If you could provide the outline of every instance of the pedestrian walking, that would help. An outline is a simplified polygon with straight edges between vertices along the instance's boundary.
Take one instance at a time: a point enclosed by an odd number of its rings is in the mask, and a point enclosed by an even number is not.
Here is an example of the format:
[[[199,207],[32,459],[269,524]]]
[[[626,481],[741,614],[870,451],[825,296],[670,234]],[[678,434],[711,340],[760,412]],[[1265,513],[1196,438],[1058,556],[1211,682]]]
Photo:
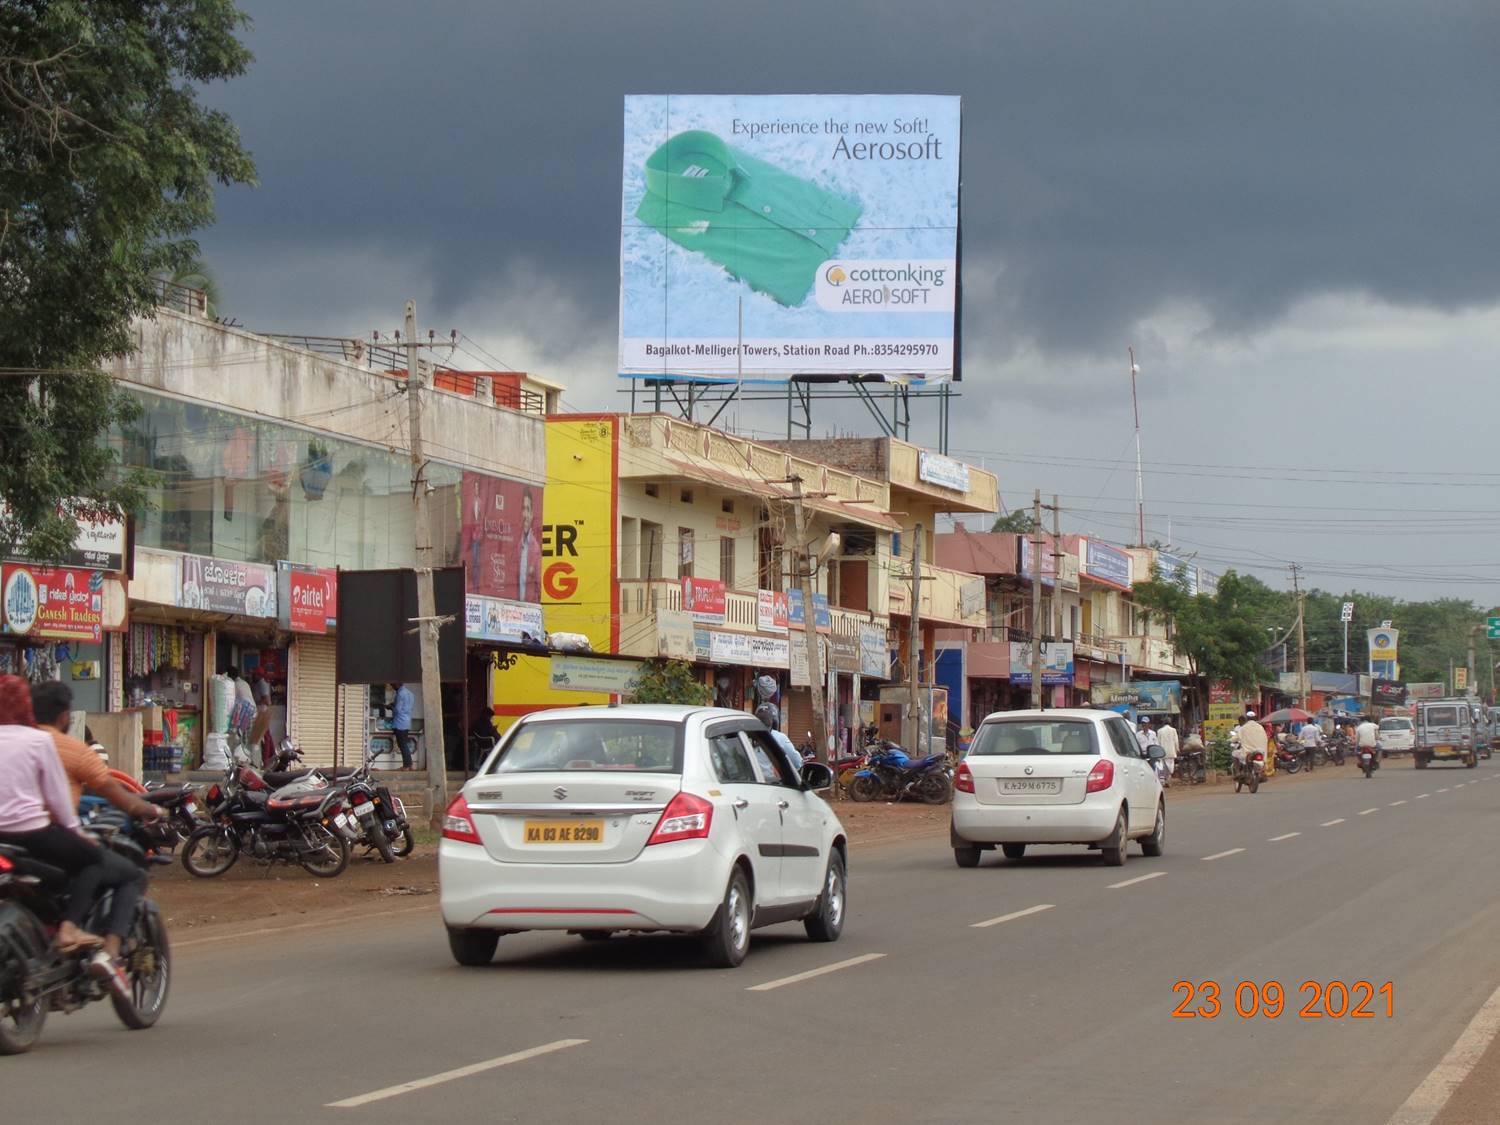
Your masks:
[[[394,690],[394,699],[392,705],[392,729],[402,757],[402,771],[410,771],[413,767],[413,737],[411,733],[411,722],[414,698],[410,690],[403,684],[392,683],[390,687]]]
[[[1171,780],[1174,775],[1180,746],[1179,735],[1169,717],[1162,722],[1161,728],[1157,735],[1157,739],[1164,752],[1167,772],[1167,786],[1170,787]]]

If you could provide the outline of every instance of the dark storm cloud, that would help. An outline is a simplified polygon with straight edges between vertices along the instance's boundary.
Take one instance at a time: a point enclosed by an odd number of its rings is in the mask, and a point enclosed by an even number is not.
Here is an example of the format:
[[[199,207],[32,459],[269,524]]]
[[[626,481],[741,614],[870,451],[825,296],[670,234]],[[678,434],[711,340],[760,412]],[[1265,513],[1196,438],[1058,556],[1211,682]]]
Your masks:
[[[1500,298],[1500,147],[1492,143],[1500,95],[1500,9],[1491,3],[1001,3],[961,0],[824,4],[770,0],[737,10],[695,2],[402,4],[247,1],[258,60],[250,77],[212,95],[238,119],[259,163],[262,188],[224,193],[220,226],[205,239],[210,253],[233,265],[281,252],[302,262],[293,283],[246,293],[225,277],[233,303],[255,321],[339,306],[340,264],[351,253],[424,263],[439,307],[461,307],[469,294],[514,276],[517,263],[541,272],[611,332],[617,291],[621,96],[628,92],[953,92],[965,97],[965,253],[986,300],[968,305],[970,343],[1028,339],[1051,352],[1115,344],[1136,320],[1174,299],[1200,302],[1218,332],[1262,327],[1299,298],[1320,292],[1359,291],[1396,303],[1455,308]],[[316,277],[320,250],[333,276]]]

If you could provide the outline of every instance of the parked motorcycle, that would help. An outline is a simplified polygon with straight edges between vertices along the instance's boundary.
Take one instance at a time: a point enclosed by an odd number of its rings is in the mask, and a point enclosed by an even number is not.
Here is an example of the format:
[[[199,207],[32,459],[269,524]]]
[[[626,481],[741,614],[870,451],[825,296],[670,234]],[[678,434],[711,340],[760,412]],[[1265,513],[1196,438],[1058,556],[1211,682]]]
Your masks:
[[[52,943],[64,906],[66,875],[62,870],[30,858],[23,847],[0,844],[0,1054],[20,1054],[30,1049],[38,1039],[50,1011],[70,1012],[108,996],[119,1020],[135,1031],[155,1025],[165,1007],[170,981],[170,955],[164,921],[156,904],[143,896],[122,949],[122,959],[130,987],[129,997],[116,994],[105,982],[90,975],[87,966],[92,950],[60,954]],[[116,821],[100,818],[92,827],[104,845],[142,867],[171,861],[156,853],[151,837],[141,828],[125,829],[123,816]],[[99,931],[106,921],[112,892],[107,892],[94,905],[84,923],[86,930]]]
[[[898,745],[887,741],[882,747],[869,754],[864,768],[857,770],[849,785],[849,795],[855,802],[866,802],[879,799],[897,800],[910,796],[929,804],[941,804],[951,800],[953,792],[952,780],[944,753],[913,759]]]
[[[295,864],[320,877],[331,878],[343,872],[350,858],[350,841],[344,791],[330,786],[316,772],[273,792],[262,775],[241,759],[230,766],[223,783],[215,783],[204,793],[208,823],[193,832],[182,852],[183,867],[196,877],[207,878],[223,874],[235,864],[242,851],[262,862]]]
[[[370,759],[366,758],[362,766],[341,784],[346,792],[345,804],[360,830],[366,846],[374,849],[387,864],[410,855],[415,846],[415,838],[406,815],[404,803],[385,786],[374,784],[370,777]]]
[[[1301,745],[1297,744],[1278,744],[1275,754],[1276,769],[1290,774],[1297,774],[1304,766],[1304,756]]]
[[[1234,780],[1236,793],[1240,792],[1242,787],[1247,785],[1252,795],[1257,792],[1260,784],[1265,778],[1265,758],[1263,752],[1255,751],[1247,755],[1248,760],[1234,757],[1230,758],[1230,776]]]

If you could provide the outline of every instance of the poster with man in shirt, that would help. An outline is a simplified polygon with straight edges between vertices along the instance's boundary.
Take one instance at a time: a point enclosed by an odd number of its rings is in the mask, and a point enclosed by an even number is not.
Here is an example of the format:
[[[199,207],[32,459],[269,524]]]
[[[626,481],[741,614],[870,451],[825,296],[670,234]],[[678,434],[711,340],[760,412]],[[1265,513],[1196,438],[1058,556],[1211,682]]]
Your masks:
[[[625,98],[619,367],[621,375],[698,376],[779,382],[797,374],[884,373],[933,381],[957,379],[954,340],[958,308],[960,98],[948,96],[888,95],[749,96],[641,95]]]
[[[537,487],[517,481],[465,471],[461,487],[461,560],[467,568],[468,593],[539,604],[541,599],[540,496]]]

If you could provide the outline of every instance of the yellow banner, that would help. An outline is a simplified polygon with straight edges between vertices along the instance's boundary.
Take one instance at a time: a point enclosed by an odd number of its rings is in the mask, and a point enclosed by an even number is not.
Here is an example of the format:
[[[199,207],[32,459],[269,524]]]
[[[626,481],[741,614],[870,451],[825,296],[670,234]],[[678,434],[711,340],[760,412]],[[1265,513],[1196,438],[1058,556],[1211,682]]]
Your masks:
[[[594,652],[615,652],[618,647],[618,588],[614,580],[616,552],[618,452],[618,419],[614,416],[573,415],[547,419],[547,478],[543,494],[542,559],[542,598],[545,627],[549,633],[576,633],[589,637]],[[608,703],[610,695],[598,692],[559,691],[551,686],[550,658],[521,656],[511,669],[497,669],[492,679],[496,728],[504,730],[520,716],[544,708]]]

